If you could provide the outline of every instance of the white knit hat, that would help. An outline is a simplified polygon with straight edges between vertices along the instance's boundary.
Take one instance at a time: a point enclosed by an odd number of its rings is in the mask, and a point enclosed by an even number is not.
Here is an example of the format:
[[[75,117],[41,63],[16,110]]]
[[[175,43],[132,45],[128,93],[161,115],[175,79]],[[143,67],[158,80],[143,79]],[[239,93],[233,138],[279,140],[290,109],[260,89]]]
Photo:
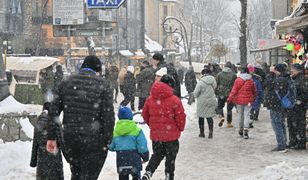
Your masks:
[[[162,77],[162,76],[167,74],[167,69],[168,68],[164,67],[160,69],[154,74],[161,77]]]
[[[134,67],[132,66],[128,66],[127,68],[127,72],[128,71],[132,73],[134,73]]]

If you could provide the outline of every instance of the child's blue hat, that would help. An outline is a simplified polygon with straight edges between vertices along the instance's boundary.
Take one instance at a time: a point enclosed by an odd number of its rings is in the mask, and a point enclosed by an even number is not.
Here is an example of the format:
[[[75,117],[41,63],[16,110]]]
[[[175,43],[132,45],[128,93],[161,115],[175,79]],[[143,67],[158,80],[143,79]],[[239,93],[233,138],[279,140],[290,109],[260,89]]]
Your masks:
[[[121,106],[119,109],[118,114],[118,118],[121,119],[127,119],[132,120],[133,118],[133,114],[131,110],[131,109],[125,106]]]

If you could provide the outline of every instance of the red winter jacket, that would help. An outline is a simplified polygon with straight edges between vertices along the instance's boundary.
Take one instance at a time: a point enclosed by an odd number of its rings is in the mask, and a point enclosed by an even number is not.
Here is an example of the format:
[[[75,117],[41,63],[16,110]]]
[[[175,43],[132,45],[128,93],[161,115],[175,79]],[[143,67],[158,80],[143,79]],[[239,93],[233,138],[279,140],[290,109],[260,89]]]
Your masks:
[[[168,142],[178,140],[182,131],[184,130],[186,117],[182,103],[178,97],[173,94],[173,89],[166,84],[161,82],[157,82],[152,85],[151,91],[151,95],[147,99],[143,108],[142,113],[145,123],[147,123],[150,129],[150,137],[152,141]]]
[[[228,102],[231,102],[235,104],[242,105],[247,105],[250,103],[251,105],[254,101],[256,96],[256,89],[253,79],[252,81],[252,76],[248,74],[241,74],[235,81],[235,82],[231,91],[228,98]]]

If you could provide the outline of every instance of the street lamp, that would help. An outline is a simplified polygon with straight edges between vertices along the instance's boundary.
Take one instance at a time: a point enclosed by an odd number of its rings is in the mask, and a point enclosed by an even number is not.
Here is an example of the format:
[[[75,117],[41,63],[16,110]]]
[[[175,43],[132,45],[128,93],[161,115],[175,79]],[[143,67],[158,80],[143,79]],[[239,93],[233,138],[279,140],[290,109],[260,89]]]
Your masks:
[[[187,32],[186,28],[182,22],[177,18],[172,16],[169,16],[165,18],[162,25],[165,32],[170,34],[174,34],[176,33],[180,34],[182,38],[184,41],[184,46],[186,43],[188,57],[189,65],[192,65],[191,58],[191,47],[189,46]],[[179,23],[179,24],[183,30],[184,32],[184,36],[182,35],[182,31],[179,32],[179,29],[171,30],[173,29],[168,27],[171,25],[167,24],[168,19],[169,20],[173,20]]]

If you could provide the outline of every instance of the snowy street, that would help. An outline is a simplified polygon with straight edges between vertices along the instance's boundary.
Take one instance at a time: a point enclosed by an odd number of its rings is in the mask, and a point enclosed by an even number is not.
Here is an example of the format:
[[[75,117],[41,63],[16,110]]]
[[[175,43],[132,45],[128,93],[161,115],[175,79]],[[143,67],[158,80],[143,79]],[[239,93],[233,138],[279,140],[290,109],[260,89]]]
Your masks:
[[[255,128],[250,131],[250,139],[246,140],[239,138],[237,126],[237,112],[233,110],[234,119],[233,123],[235,127],[230,129],[225,127],[226,122],[222,128],[218,128],[218,118],[214,118],[214,139],[200,138],[198,136],[199,131],[195,109],[195,103],[191,106],[187,105],[187,102],[184,98],[183,102],[187,116],[187,122],[185,130],[180,139],[180,150],[176,162],[176,167],[175,178],[180,180],[195,179],[193,180],[232,179],[294,179],[296,176],[299,179],[308,179],[308,163],[306,160],[307,151],[297,151],[291,150],[287,153],[271,152],[271,149],[275,147],[276,143],[273,131],[271,127],[268,110],[263,109],[261,110],[259,121],[254,124]],[[35,179],[35,169],[29,167],[32,142],[18,142],[12,143],[0,144],[0,156],[1,160],[0,165],[1,166],[0,173],[1,179],[29,179],[27,180]],[[110,152],[100,176],[99,180],[108,180],[117,179],[115,153]],[[152,180],[160,180],[164,179],[164,167],[163,162],[153,176]],[[70,173],[69,166],[65,161],[64,166],[65,179],[70,179]],[[150,150],[151,148],[151,143],[149,139],[149,130],[147,125],[140,125],[147,136]],[[37,109],[39,113],[40,107],[29,105],[32,110]],[[136,115],[135,120],[139,120],[140,116]],[[27,131],[32,131],[28,126]],[[119,105],[115,105],[116,110]],[[273,167],[265,168],[273,165]]]

